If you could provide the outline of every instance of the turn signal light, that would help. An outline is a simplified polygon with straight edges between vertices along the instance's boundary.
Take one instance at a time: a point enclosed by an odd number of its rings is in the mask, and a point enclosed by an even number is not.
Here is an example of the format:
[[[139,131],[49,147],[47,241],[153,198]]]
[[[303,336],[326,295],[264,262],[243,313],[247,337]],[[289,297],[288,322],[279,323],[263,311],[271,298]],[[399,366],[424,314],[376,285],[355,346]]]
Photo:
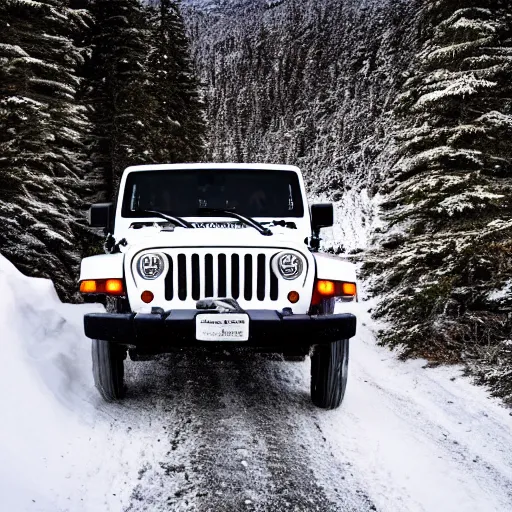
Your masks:
[[[124,283],[122,279],[103,279],[101,280],[85,280],[80,283],[80,292],[86,294],[103,294],[115,296],[120,296],[125,295]]]
[[[96,293],[97,291],[97,281],[92,280],[88,280],[86,281],[82,281],[80,284],[80,292],[83,293]]]
[[[107,294],[114,295],[120,295],[124,293],[124,286],[122,280],[118,279],[110,279],[106,281],[105,288]]]
[[[345,296],[356,296],[357,294],[357,287],[355,283],[342,282],[342,295]]]
[[[336,291],[336,283],[332,281],[323,280],[319,280],[316,285],[316,289],[320,295],[325,296],[334,296]]]
[[[357,297],[357,287],[355,283],[347,282],[324,280],[316,280],[312,301],[312,305],[319,305],[322,299],[337,297]]]

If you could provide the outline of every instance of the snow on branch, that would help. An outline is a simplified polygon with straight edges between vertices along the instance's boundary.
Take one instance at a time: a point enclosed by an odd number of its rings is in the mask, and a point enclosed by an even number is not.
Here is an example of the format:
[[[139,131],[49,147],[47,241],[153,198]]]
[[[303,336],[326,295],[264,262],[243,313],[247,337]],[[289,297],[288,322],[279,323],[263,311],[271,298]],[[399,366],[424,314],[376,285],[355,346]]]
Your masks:
[[[479,39],[441,47],[435,47],[433,51],[430,47],[424,52],[423,56],[424,63],[429,65],[438,64],[446,62],[453,62],[458,57],[469,53],[477,48],[485,46],[490,46],[494,38],[491,36],[487,36]]]
[[[476,78],[472,73],[461,77],[452,82],[438,84],[445,88],[425,94],[419,98],[415,104],[415,108],[418,110],[423,110],[430,105],[440,100],[448,98],[454,98],[458,97],[463,99],[469,96],[477,94],[483,90],[495,88],[498,84],[495,82]]]

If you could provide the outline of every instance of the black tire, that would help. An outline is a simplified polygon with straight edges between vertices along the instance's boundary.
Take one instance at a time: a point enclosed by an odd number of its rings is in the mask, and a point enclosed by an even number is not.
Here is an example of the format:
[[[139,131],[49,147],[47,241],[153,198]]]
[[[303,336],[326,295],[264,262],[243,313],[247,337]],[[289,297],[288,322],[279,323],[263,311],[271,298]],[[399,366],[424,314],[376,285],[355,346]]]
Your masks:
[[[347,384],[349,355],[349,340],[341,340],[327,345],[318,345],[314,347],[311,356],[311,397],[314,404],[319,407],[325,409],[335,409],[339,407],[343,400]],[[334,314],[335,306],[335,298],[321,300],[320,304],[313,309],[312,314],[321,315],[330,315]]]
[[[341,404],[345,394],[347,384],[349,355],[349,340],[340,340],[327,345],[319,345],[315,347],[311,356],[311,394],[312,402],[318,407],[325,409],[337,409]]]
[[[92,353],[93,373],[95,385],[105,401],[110,402],[116,401],[122,399],[125,395],[124,372],[124,360],[126,357],[126,349],[104,340],[92,340]]]

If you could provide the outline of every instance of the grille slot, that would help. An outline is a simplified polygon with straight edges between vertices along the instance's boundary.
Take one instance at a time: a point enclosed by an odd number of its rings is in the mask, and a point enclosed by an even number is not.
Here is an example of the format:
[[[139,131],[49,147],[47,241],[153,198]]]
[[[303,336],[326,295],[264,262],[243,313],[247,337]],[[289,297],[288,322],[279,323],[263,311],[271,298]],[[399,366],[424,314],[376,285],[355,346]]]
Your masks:
[[[192,297],[195,301],[200,299],[200,285],[201,287],[200,278],[200,269],[199,254],[193,254],[192,257]]]
[[[180,300],[186,300],[187,296],[187,285],[186,262],[186,254],[179,254],[178,257],[178,296]]]
[[[205,256],[205,297],[212,297],[215,295],[214,288],[213,261],[213,257],[210,253]]]
[[[268,300],[277,301],[279,297],[279,282],[271,267],[271,254],[215,254],[179,253],[177,254],[168,254],[169,270],[165,278],[165,299],[170,302],[177,300],[183,301],[192,300],[196,301],[202,299],[212,297],[231,297],[248,301],[263,301]]]
[[[278,287],[279,285],[277,276],[274,273],[271,266],[270,262],[269,261],[270,279],[270,298],[273,302],[278,300],[279,291]]]
[[[239,282],[240,266],[239,258],[238,254],[233,254],[231,260],[231,290],[233,299],[238,299],[240,295],[240,280]]]
[[[244,274],[244,296],[245,300],[251,300],[253,292],[252,289],[252,280],[253,270],[252,259],[252,255],[248,254],[245,255]]]
[[[257,299],[262,302],[265,298],[266,272],[265,273],[266,268],[265,264],[266,258],[264,254],[259,254],[257,258]]]
[[[227,259],[225,254],[220,254],[218,257],[218,295],[222,298],[227,296],[227,272],[226,261]]]
[[[173,282],[174,274],[173,270],[174,270],[173,260],[168,254],[167,257],[169,266],[169,270],[166,276],[165,281],[165,297],[166,301],[172,301],[174,294],[174,289]]]

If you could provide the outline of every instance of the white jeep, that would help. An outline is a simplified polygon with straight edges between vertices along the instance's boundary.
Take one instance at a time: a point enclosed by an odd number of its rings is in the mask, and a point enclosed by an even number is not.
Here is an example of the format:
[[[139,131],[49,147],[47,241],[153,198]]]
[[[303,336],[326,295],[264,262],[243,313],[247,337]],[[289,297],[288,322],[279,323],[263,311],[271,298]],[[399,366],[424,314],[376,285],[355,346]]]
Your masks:
[[[227,346],[282,355],[284,360],[302,360],[311,356],[311,393],[314,404],[325,409],[337,408],[342,403],[347,381],[349,340],[356,333],[356,317],[348,313],[334,314],[336,298],[340,303],[357,300],[356,273],[353,265],[341,259],[319,252],[319,229],[333,225],[333,208],[331,204],[315,204],[308,207],[305,188],[300,170],[292,166],[248,164],[182,164],[136,166],[127,168],[122,176],[117,203],[92,205],[89,214],[89,225],[106,230],[105,254],[84,258],[81,265],[80,292],[107,305],[106,312],[84,315],[85,335],[92,339],[93,372],[96,386],[106,401],[121,399],[125,393],[124,362],[128,352],[132,360],[145,360],[159,354],[196,347],[225,350]]]

